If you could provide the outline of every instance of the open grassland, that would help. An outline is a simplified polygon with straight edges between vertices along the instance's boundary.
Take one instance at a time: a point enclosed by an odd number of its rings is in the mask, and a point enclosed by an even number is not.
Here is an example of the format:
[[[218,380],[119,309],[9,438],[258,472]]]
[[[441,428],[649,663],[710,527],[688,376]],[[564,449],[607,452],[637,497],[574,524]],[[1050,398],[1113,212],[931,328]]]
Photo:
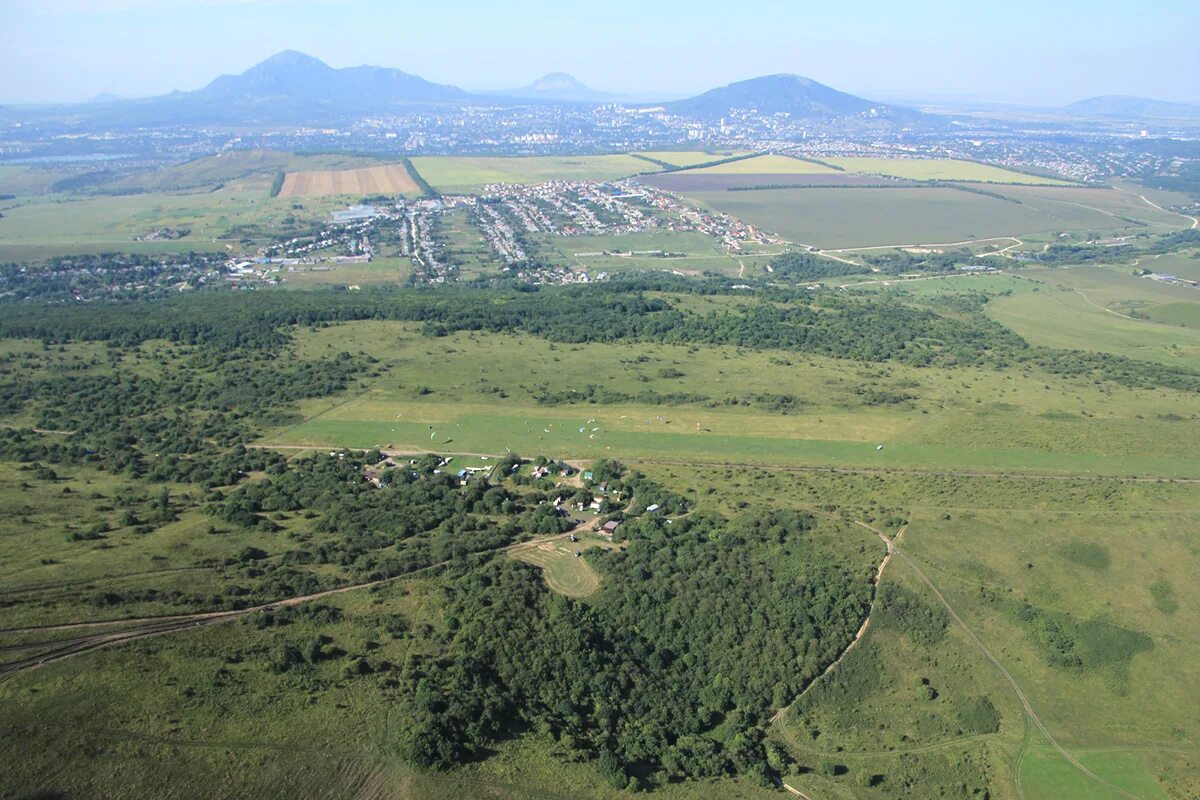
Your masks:
[[[278,274],[281,284],[287,288],[308,289],[324,286],[339,286],[398,285],[403,283],[412,272],[412,264],[408,258],[379,258],[365,264],[347,264],[333,265],[326,269],[315,269],[303,266],[296,267],[294,271],[290,271],[285,267]]]
[[[152,193],[110,197],[67,198],[56,196],[33,200],[5,211],[0,223],[0,252],[75,252],[95,250],[125,250],[136,245],[135,238],[166,226],[190,228],[191,233],[183,238],[166,244],[173,250],[220,250],[237,238],[237,226],[275,227],[290,215],[320,220],[337,204],[309,198],[301,209],[293,208],[295,201],[268,197],[264,186],[232,184],[215,191],[183,194]]]
[[[820,174],[837,174],[836,170],[822,164],[782,155],[769,154],[685,171],[689,175],[712,174],[744,174],[797,175]]]
[[[668,164],[677,167],[688,167],[705,164],[724,159],[749,155],[749,151],[643,151],[635,154],[650,159]]]
[[[288,172],[279,195],[284,198],[338,195],[358,196],[380,194],[399,194],[412,197],[421,194],[421,190],[402,163],[349,170],[335,170],[296,172]]]
[[[412,159],[413,167],[436,191],[447,194],[480,192],[487,184],[536,184],[554,180],[584,180],[607,181],[655,170],[652,164],[629,155],[605,155],[599,156],[493,157],[419,157]]]
[[[1069,269],[1029,269],[1021,273],[1044,284],[1039,291],[997,298],[988,303],[988,314],[1035,344],[1071,349],[1097,350],[1140,359],[1195,368],[1200,367],[1200,330],[1154,321],[1154,309],[1166,307],[1168,315],[1182,315],[1184,321],[1194,319],[1195,289],[1171,286],[1132,276],[1119,270],[1102,267],[1078,267]],[[1149,315],[1151,320],[1130,317],[1131,310]]]
[[[829,163],[851,172],[874,174],[890,177],[922,181],[964,181],[994,183],[1068,186],[1073,184],[1063,180],[1027,174],[979,163],[952,159],[919,159],[852,157],[836,157],[825,159]]]
[[[687,195],[704,205],[735,216],[795,242],[828,249],[952,243],[993,237],[1043,235],[1069,230],[1117,231],[1138,229],[1140,224],[1120,219],[1110,213],[1069,205],[1071,217],[1049,213],[1029,203],[1018,204],[983,195],[943,187],[921,188],[832,188],[772,189],[738,192],[697,192]]]
[[[391,323],[357,323],[299,335],[299,352],[306,356],[364,350],[387,364],[387,372],[366,394],[305,404],[305,421],[268,435],[265,442],[291,445],[381,447],[399,450],[430,447],[456,452],[554,452],[566,457],[588,458],[620,453],[624,458],[958,470],[1003,470],[1180,476],[1200,475],[1194,426],[1177,420],[1190,401],[1176,392],[1106,388],[1045,375],[966,369],[952,371],[859,365],[830,359],[721,348],[656,345],[559,345],[522,337],[463,333],[437,339],[422,338],[414,327]],[[872,406],[860,392],[866,384],[901,400]],[[615,401],[597,402],[606,392],[622,393]],[[791,398],[782,410],[772,404],[785,395]],[[429,359],[437,358],[439,369],[428,370]]]
[[[1127,512],[1114,505],[1106,509],[1066,508],[1054,503],[1038,511],[921,508],[913,512],[905,546],[949,601],[1022,686],[1048,731],[1067,749],[1106,748],[1082,759],[1102,776],[1111,769],[1112,781],[1145,797],[1137,788],[1154,783],[1155,772],[1180,782],[1170,794],[1184,797],[1195,791],[1195,770],[1186,765],[1195,760],[1198,728],[1190,699],[1200,691],[1196,641],[1178,634],[1194,625],[1200,608],[1179,591],[1197,565],[1198,554],[1186,535],[1198,522],[1194,494],[1182,491],[1173,503],[1147,512]],[[1028,797],[1066,797],[1060,785],[1065,764],[1044,756],[1021,769]],[[1091,782],[1076,775],[1074,796],[1097,796]],[[1151,772],[1144,755],[1166,757],[1166,764]]]
[[[899,779],[916,778],[924,793],[939,783],[986,779],[991,796],[1038,800],[1065,797],[1188,797],[1196,792],[1199,730],[1188,698],[1200,691],[1195,639],[1179,634],[1193,625],[1200,605],[1179,593],[1200,556],[1188,536],[1200,513],[1195,487],[1029,483],[999,478],[772,476],[763,472],[749,485],[803,503],[836,484],[847,497],[869,495],[873,503],[907,509],[874,524],[889,535],[904,530],[898,546],[908,555],[891,560],[867,636],[835,670],[796,702],[773,733],[796,755],[800,768],[787,781],[814,796],[894,797]],[[987,654],[1006,669],[1056,743],[1118,792],[1070,764],[1027,718],[1013,687]],[[926,578],[966,625],[950,616]],[[831,778],[826,765],[838,765],[838,776]]]

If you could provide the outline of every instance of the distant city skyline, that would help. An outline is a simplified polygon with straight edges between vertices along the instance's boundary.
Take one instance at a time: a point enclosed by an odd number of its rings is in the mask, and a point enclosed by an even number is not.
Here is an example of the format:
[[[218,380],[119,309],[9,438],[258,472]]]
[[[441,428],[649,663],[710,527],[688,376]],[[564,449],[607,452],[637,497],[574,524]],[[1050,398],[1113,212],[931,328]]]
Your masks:
[[[0,75],[0,104],[83,101],[101,94],[140,97],[200,88],[218,75],[240,72],[280,50],[295,48],[337,67],[370,64],[393,68],[474,91],[519,87],[549,72],[566,71],[594,89],[651,99],[680,97],[746,78],[779,72],[798,73],[842,90],[874,99],[947,100],[1057,105],[1097,95],[1122,94],[1200,104],[1200,51],[1192,39],[1200,24],[1200,3],[1178,0],[1085,2],[1081,0],[963,4],[939,0],[901,4],[872,0],[846,6],[812,8],[771,0],[751,0],[734,6],[672,0],[648,5],[621,0],[591,5],[586,14],[546,0],[519,0],[502,8],[478,0],[404,7],[368,0],[9,0],[0,39],[7,61]]]

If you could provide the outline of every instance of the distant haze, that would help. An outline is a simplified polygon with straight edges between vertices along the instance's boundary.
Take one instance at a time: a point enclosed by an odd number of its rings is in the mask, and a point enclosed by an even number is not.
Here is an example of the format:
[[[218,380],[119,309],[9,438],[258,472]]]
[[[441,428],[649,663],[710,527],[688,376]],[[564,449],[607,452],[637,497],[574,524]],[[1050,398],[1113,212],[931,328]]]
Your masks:
[[[433,81],[471,88],[503,89],[526,85],[549,72],[567,72],[595,91],[624,95],[678,97],[761,74],[798,73],[864,97],[947,98],[1057,105],[1100,95],[1131,95],[1200,104],[1200,50],[1193,41],[1200,26],[1200,4],[1192,0],[1081,0],[978,2],[865,0],[853,5],[752,0],[733,5],[674,0],[652,3],[618,0],[586,6],[538,0],[503,5],[472,0],[455,3],[392,3],[379,0],[5,0],[0,37],[6,64],[0,71],[0,104],[81,101],[106,93],[132,98],[199,88],[221,73],[239,73],[269,55],[290,48],[309,53],[336,67],[370,64],[398,68]]]

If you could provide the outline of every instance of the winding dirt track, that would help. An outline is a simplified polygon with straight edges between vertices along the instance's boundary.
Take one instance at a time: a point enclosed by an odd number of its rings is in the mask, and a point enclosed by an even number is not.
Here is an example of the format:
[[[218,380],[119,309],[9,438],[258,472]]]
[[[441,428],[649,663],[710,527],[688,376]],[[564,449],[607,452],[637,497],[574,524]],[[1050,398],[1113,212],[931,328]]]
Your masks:
[[[888,544],[888,553],[877,574],[876,586],[887,564],[895,555],[903,560],[930,590],[956,623],[960,626],[982,654],[1001,674],[1021,703],[1028,721],[1038,729],[1053,749],[1065,760],[1083,774],[1116,793],[1131,800],[1141,800],[1138,796],[1130,793],[1093,772],[1059,744],[1047,729],[1024,692],[1013,676],[992,653],[960,616],[915,561],[897,545],[907,526],[903,527],[894,539],[889,539],[883,532],[864,522],[854,521],[858,525],[874,532]],[[805,691],[832,670],[853,647],[866,631],[870,620],[870,613],[855,639],[831,667],[806,687]],[[791,794],[811,800],[808,796],[781,780],[779,785]],[[791,705],[771,717],[771,723],[779,722]]]
[[[1033,708],[1030,701],[1013,676],[992,653],[960,616],[915,561],[899,548],[895,548],[895,552],[915,573],[930,590],[950,615],[984,656],[1001,674],[1010,686],[1022,705],[1027,718],[1042,734],[1053,749],[1069,763],[1082,773],[1122,796],[1134,800],[1140,800],[1138,796],[1130,793],[1093,772],[1060,745],[1047,729]]]
[[[129,618],[104,621],[18,628],[0,629],[0,634],[33,634],[67,630],[106,629],[99,633],[67,639],[23,643],[3,648],[8,651],[49,648],[42,652],[0,665],[0,683],[19,674],[89,652],[132,641],[236,620],[254,613],[278,607],[290,607],[336,595],[386,584],[450,564],[450,559],[398,575],[374,581],[350,585],[237,610],[158,617]],[[565,537],[568,534],[554,534],[489,550],[479,551],[470,555],[507,551]]]
[[[810,689],[833,671],[855,647],[868,631],[878,598],[880,581],[895,552],[894,545],[903,534],[907,526],[901,528],[894,539],[890,539],[882,532],[860,521],[854,523],[878,535],[886,547],[886,553],[877,570],[872,591],[872,597],[867,614],[852,640],[833,662],[818,676],[811,681],[790,703],[777,711],[769,720],[771,724],[781,721],[787,713]]]

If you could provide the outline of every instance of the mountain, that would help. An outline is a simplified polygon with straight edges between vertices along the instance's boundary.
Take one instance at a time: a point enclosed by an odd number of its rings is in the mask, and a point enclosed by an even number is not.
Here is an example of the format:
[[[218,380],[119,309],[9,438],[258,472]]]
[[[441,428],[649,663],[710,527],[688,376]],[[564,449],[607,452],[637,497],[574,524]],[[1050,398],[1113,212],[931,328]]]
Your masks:
[[[1110,95],[1095,97],[1075,102],[1066,107],[1067,112],[1088,116],[1116,117],[1130,119],[1200,119],[1200,105],[1192,105],[1151,99],[1133,96]]]
[[[274,102],[279,100],[312,102],[360,110],[375,110],[394,104],[439,102],[463,99],[468,93],[455,87],[431,83],[421,78],[398,70],[371,66],[334,69],[314,57],[288,50],[271,57],[239,75],[221,76],[191,96],[246,103]]]
[[[735,109],[753,109],[764,115],[785,113],[795,117],[816,119],[853,117],[878,118],[905,121],[922,117],[921,113],[905,108],[871,101],[839,91],[802,76],[787,74],[776,74],[734,83],[704,93],[695,97],[663,104],[667,111],[684,116],[709,119],[727,116]]]
[[[71,112],[92,123],[105,126],[183,124],[317,124],[337,122],[369,114],[385,114],[405,106],[450,103],[471,97],[458,87],[436,84],[399,70],[370,66],[336,69],[311,56],[289,50],[275,55],[239,74],[220,76],[201,89],[136,100],[108,100],[71,108]]]
[[[497,93],[503,96],[519,98],[553,100],[572,102],[603,102],[614,99],[615,95],[593,90],[569,74],[561,72],[555,72],[546,75],[523,87],[504,91]]]

